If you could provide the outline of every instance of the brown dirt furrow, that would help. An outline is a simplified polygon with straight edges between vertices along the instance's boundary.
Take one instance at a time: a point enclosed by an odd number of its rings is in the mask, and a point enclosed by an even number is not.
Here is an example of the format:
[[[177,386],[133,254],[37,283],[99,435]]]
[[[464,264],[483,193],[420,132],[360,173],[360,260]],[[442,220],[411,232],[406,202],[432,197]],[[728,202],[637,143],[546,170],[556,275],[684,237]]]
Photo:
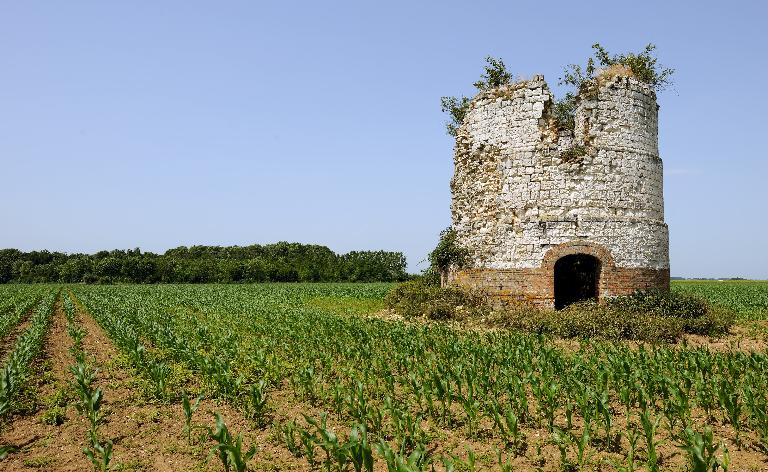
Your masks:
[[[232,436],[242,433],[244,450],[253,445],[257,450],[256,456],[248,463],[253,470],[296,471],[313,470],[304,459],[294,458],[286,448],[276,442],[273,437],[274,433],[270,426],[259,428],[238,409],[223,400],[203,398],[192,420],[192,444],[190,445],[184,433],[185,418],[180,400],[171,405],[152,403],[142,393],[143,381],[137,378],[134,372],[126,368],[125,359],[120,357],[116,348],[98,324],[79,306],[82,326],[89,332],[83,342],[84,349],[92,358],[92,363],[103,368],[96,383],[104,390],[105,407],[109,413],[107,421],[101,428],[105,435],[114,441],[114,459],[130,470],[165,471],[200,470],[224,470],[215,454],[208,459],[213,443],[207,439],[207,428],[215,429],[215,413],[221,414]],[[273,411],[271,419],[286,420],[285,408],[281,401],[272,401],[279,411]],[[193,391],[200,383],[199,377],[184,378],[182,384]],[[319,410],[310,408],[303,411],[319,415]],[[178,398],[182,392],[172,392],[174,398]],[[294,412],[290,417],[301,416]]]
[[[101,408],[106,418],[100,428],[100,437],[114,441],[112,467],[121,470],[172,471],[204,470],[207,451],[199,446],[190,446],[182,434],[183,414],[180,405],[152,405],[144,401],[137,390],[133,372],[122,364],[117,351],[101,329],[87,314],[79,314],[80,325],[88,331],[82,343],[89,363],[98,369],[95,386],[103,390],[104,398]],[[45,424],[43,418],[47,410],[44,401],[62,386],[68,385],[75,379],[68,368],[76,362],[69,350],[73,341],[68,334],[65,316],[58,303],[44,346],[44,353],[41,359],[46,369],[38,374],[40,378],[38,388],[41,407],[28,416],[18,416],[0,433],[0,444],[16,446],[17,450],[0,463],[0,471],[29,471],[33,470],[74,472],[94,469],[82,451],[88,444],[88,421],[75,409],[74,398],[70,393],[64,423],[58,426]]]
[[[114,441],[114,461],[126,470],[163,471],[223,470],[216,456],[206,461],[213,444],[205,439],[207,427],[215,427],[214,411],[220,413],[232,434],[243,433],[244,446],[255,445],[259,451],[258,456],[265,458],[262,463],[271,465],[273,470],[298,470],[307,462],[295,460],[288,452],[268,440],[270,433],[269,427],[259,431],[240,411],[224,402],[207,399],[203,400],[193,418],[192,444],[189,443],[184,432],[185,419],[180,400],[172,404],[151,403],[142,393],[143,383],[125,363],[115,347],[97,323],[87,314],[81,313],[82,326],[89,332],[83,342],[84,349],[92,358],[92,363],[102,369],[97,378],[97,385],[104,390],[104,407],[107,418],[101,429],[102,435]],[[186,379],[188,384],[194,384],[198,379]]]
[[[100,427],[101,436],[114,442],[113,464],[126,470],[169,471],[194,470],[199,468],[201,462],[199,450],[188,445],[182,431],[184,421],[181,406],[148,403],[142,395],[135,374],[127,365],[112,342],[98,324],[87,313],[79,312],[81,326],[88,332],[83,341],[83,348],[92,364],[99,369],[95,385],[104,391],[103,410],[105,417],[104,422]]]
[[[42,403],[35,413],[24,416],[16,416],[0,437],[0,443],[14,445],[18,450],[7,457],[0,465],[6,471],[31,470],[81,471],[90,469],[90,464],[82,453],[87,430],[85,423],[71,403],[66,406],[64,422],[60,425],[50,425],[43,422],[43,417],[49,409],[46,400],[58,390],[66,387],[71,380],[69,366],[73,364],[74,360],[69,350],[72,345],[72,340],[67,332],[66,318],[58,302],[55,308],[51,326],[44,342],[43,353],[39,360],[44,367],[38,370],[38,403]]]

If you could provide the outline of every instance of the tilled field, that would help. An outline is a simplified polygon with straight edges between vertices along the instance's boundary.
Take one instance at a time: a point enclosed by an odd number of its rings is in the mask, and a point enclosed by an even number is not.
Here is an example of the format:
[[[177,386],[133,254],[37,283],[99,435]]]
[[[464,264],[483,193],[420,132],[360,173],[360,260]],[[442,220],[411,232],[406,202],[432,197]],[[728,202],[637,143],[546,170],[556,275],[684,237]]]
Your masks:
[[[0,286],[0,330],[4,365],[0,390],[0,445],[4,446],[3,470],[220,470],[394,470],[715,470],[768,470],[768,356],[762,343],[709,346],[701,339],[696,346],[593,342],[564,342],[534,335],[407,322],[369,314],[380,310],[388,284],[288,284],[282,285],[88,286]]]

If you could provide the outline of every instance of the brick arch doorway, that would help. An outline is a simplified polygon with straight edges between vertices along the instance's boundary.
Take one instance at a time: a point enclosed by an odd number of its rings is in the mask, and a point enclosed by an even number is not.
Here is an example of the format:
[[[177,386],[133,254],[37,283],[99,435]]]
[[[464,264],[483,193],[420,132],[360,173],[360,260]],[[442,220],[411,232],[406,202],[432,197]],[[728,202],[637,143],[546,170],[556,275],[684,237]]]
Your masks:
[[[598,289],[600,281],[600,260],[596,257],[588,254],[578,253],[566,255],[557,260],[554,266],[554,287],[555,309],[561,309],[575,302],[598,298]]]

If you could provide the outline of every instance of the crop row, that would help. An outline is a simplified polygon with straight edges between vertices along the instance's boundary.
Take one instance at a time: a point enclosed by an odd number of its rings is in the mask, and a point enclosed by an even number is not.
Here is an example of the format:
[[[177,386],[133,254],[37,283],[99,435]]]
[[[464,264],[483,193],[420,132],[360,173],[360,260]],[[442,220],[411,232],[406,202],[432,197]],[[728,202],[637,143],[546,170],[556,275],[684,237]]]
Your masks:
[[[31,373],[31,363],[37,356],[41,348],[44,337],[48,328],[57,294],[55,290],[49,290],[37,304],[30,318],[30,325],[16,340],[12,351],[7,356],[0,372],[0,418],[12,409],[14,398],[19,392],[21,387]],[[18,306],[22,307],[22,312],[26,310],[24,301]]]
[[[11,331],[21,320],[25,314],[29,312],[41,298],[45,290],[37,286],[19,285],[3,287],[2,296],[0,299],[0,340],[11,332]]]
[[[200,375],[210,394],[229,399],[259,417],[259,407],[273,391],[288,389],[296,400],[327,410],[392,445],[393,453],[404,457],[426,449],[436,429],[459,430],[470,440],[490,440],[512,455],[525,454],[530,444],[525,431],[542,428],[563,453],[562,461],[582,464],[596,450],[627,462],[642,461],[652,470],[659,466],[654,450],[660,440],[675,442],[688,457],[713,457],[721,438],[713,437],[710,426],[723,423],[739,448],[746,441],[764,452],[768,451],[768,356],[760,353],[715,353],[702,349],[600,343],[584,344],[565,351],[547,338],[503,332],[458,332],[443,326],[426,326],[330,314],[306,304],[318,287],[297,285],[293,286],[197,287],[81,287],[75,291],[85,307],[112,332],[128,333],[116,336],[129,352],[143,341]],[[381,287],[339,286],[318,289],[339,299],[380,297]],[[727,456],[726,447],[719,447],[720,458]]]

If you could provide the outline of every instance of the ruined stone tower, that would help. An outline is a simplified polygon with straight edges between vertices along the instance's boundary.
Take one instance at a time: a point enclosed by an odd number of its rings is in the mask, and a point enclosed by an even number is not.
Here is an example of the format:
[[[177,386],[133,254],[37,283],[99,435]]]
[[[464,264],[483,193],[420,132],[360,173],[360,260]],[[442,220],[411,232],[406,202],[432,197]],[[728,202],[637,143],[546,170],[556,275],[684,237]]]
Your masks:
[[[662,163],[658,151],[658,106],[653,88],[631,77],[617,76],[601,79],[579,96],[573,130],[563,130],[553,115],[553,96],[542,76],[483,92],[475,97],[457,134],[454,160],[455,170],[452,182],[452,227],[456,230],[458,243],[469,251],[470,261],[465,267],[449,272],[450,282],[480,289],[498,300],[528,300],[537,305],[559,308],[577,300],[627,294],[639,289],[669,287],[668,230],[664,221]]]

